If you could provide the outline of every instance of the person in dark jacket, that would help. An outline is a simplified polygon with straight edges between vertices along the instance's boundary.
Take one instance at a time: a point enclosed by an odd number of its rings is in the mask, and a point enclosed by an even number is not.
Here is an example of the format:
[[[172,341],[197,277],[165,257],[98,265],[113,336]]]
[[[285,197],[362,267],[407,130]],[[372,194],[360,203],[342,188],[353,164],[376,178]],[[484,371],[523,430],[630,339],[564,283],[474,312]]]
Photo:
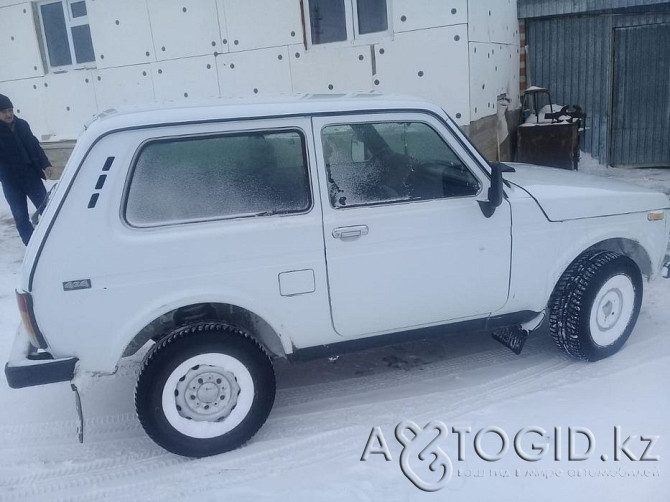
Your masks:
[[[47,178],[46,174],[51,174],[52,166],[38,141],[33,134],[27,122],[15,116],[13,110],[13,104],[7,96],[0,94],[0,181],[2,185],[4,195],[10,207],[17,229],[24,244],[28,243],[33,231],[28,211],[27,199],[29,198],[40,214],[43,210],[46,202],[47,193],[42,180]]]

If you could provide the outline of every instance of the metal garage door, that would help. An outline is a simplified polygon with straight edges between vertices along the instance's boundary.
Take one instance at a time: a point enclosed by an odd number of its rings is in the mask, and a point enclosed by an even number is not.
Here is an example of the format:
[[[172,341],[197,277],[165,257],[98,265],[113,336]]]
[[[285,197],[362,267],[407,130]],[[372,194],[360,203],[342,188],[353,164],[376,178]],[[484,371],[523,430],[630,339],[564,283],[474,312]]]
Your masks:
[[[614,29],[614,80],[612,101],[611,157],[609,162],[615,166],[670,166],[670,23],[637,26]]]

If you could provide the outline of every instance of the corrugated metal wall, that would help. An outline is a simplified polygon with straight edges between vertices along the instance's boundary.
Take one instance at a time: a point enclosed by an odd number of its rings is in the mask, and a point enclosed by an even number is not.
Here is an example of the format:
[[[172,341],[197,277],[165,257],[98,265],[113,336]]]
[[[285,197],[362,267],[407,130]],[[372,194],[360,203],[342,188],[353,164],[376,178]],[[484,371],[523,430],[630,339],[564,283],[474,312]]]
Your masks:
[[[610,141],[611,145],[609,164],[617,166],[670,166],[670,50],[670,23],[665,23],[621,28],[615,29],[613,111]]]
[[[614,28],[670,22],[670,11],[666,12],[629,15],[602,15],[570,16],[542,19],[526,19],[527,42],[529,46],[529,62],[532,84],[549,88],[554,102],[560,104],[579,104],[587,111],[586,128],[582,149],[589,152],[603,163],[609,161],[609,132],[612,96],[613,48],[613,36]],[[652,50],[667,51],[669,47],[637,47],[633,50],[646,51]],[[652,103],[656,96],[645,96],[644,99]]]
[[[670,2],[666,0],[518,0],[518,9],[520,18],[524,18],[543,17],[591,12],[615,10],[617,9],[656,8],[662,8],[665,6],[670,6]]]

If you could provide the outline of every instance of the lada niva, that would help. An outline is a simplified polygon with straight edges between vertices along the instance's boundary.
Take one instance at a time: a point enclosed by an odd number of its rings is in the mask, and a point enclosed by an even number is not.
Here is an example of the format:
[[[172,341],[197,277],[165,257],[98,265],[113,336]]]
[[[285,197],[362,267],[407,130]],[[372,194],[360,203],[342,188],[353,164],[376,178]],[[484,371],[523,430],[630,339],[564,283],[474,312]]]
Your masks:
[[[556,344],[574,358],[595,361],[618,351],[632,332],[642,303],[643,279],[659,275],[668,242],[668,197],[637,186],[563,170],[529,165],[488,163],[441,108],[416,98],[364,94],[335,96],[316,96],[103,114],[80,137],[60,181],[27,248],[16,293],[22,319],[6,371],[8,383],[14,388],[69,380],[82,372],[114,373],[120,360],[150,343],[136,386],[135,402],[139,419],[150,437],[170,452],[199,458],[236,448],[254,435],[268,417],[276,394],[272,359],[323,356],[405,339],[485,329],[518,353],[527,335],[545,321]]]

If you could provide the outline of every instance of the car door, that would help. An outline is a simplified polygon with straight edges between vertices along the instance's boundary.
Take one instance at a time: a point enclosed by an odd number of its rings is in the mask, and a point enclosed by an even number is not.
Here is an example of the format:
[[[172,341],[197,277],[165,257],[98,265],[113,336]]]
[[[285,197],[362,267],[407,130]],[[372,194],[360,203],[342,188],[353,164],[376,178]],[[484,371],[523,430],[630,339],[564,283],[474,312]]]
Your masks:
[[[484,316],[504,306],[508,297],[511,247],[511,211],[506,200],[489,219],[483,215],[478,201],[485,200],[489,185],[488,176],[442,122],[431,115],[418,112],[320,117],[312,119],[318,156],[328,282],[333,326],[344,337],[357,337]]]

